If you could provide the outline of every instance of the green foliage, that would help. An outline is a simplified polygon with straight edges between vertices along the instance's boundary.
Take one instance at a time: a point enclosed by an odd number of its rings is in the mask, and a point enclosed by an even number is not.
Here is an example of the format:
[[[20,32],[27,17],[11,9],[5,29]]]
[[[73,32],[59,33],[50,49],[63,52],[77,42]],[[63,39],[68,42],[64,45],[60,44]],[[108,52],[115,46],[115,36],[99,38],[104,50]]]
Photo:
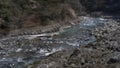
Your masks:
[[[31,10],[30,6],[31,8],[29,0],[0,0],[0,17],[3,21],[4,19],[4,22],[1,22],[5,27],[6,25],[6,29],[7,27],[10,28],[12,26],[13,27],[17,24],[20,17],[25,13],[30,13],[31,11]]]
[[[59,4],[64,2],[64,0],[37,0],[41,5],[46,6],[55,6],[59,5]]]
[[[61,14],[62,16],[61,11],[62,11],[61,4],[65,3],[64,2],[64,0],[0,0],[0,19],[4,21],[0,21],[0,25],[4,26],[6,28],[17,28],[22,25],[20,23],[21,18],[23,18],[23,17],[28,15],[37,14],[40,20],[41,19],[43,21],[54,20],[58,18],[58,19],[61,18]],[[37,7],[34,9],[32,8],[33,4],[35,4]],[[35,3],[33,3],[34,1]]]

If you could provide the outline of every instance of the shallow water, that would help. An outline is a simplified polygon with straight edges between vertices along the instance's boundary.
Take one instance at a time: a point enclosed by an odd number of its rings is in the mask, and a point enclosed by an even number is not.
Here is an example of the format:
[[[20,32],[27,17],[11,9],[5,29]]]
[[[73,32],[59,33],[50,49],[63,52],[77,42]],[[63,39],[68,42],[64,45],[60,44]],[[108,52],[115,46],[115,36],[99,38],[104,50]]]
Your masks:
[[[96,28],[103,27],[105,22],[108,20],[101,18],[100,18],[82,17],[84,16],[81,17],[85,19],[84,20],[78,24],[75,25],[69,28],[62,29],[64,30],[59,32],[54,33],[33,35],[25,35],[21,36],[11,37],[4,38],[0,40],[0,68],[26,68],[26,66],[27,66],[42,59],[44,59],[51,54],[52,54],[58,51],[76,48],[78,47],[87,45],[87,44],[95,42],[97,40],[96,38],[92,33],[95,29]]]

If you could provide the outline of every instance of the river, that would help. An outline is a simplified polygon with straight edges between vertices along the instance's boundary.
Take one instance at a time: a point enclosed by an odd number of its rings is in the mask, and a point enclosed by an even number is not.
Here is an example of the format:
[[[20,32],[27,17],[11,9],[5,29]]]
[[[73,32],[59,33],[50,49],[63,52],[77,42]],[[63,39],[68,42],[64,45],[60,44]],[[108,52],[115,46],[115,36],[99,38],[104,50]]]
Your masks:
[[[97,39],[94,35],[93,33],[96,28],[99,28],[104,26],[106,22],[107,24],[109,20],[108,19],[100,18],[96,18],[81,16],[84,20],[75,25],[72,26],[68,28],[65,28],[60,31],[52,33],[48,33],[33,35],[27,35],[11,37],[7,37],[0,39],[0,68],[26,68],[28,65],[33,64],[33,63],[42,59],[44,59],[48,56],[55,53],[56,52],[64,50],[77,48],[95,42]]]

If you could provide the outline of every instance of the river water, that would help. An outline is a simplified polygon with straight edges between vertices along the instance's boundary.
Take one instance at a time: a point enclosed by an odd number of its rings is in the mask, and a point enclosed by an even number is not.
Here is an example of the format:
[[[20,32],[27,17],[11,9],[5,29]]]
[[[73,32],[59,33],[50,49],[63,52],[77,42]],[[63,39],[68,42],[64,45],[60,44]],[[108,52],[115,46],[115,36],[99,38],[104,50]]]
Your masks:
[[[108,20],[107,19],[99,18],[94,18],[81,16],[84,20],[77,24],[70,27],[71,28],[67,28],[61,29],[63,30],[58,32],[52,33],[41,34],[35,35],[27,35],[12,37],[8,37],[0,39],[0,68],[27,68],[28,65],[33,64],[33,63],[42,59],[44,59],[48,56],[55,53],[55,52],[63,50],[78,48],[78,47],[87,45],[88,44],[95,42],[97,39],[93,34],[93,32],[96,28],[103,27]]]

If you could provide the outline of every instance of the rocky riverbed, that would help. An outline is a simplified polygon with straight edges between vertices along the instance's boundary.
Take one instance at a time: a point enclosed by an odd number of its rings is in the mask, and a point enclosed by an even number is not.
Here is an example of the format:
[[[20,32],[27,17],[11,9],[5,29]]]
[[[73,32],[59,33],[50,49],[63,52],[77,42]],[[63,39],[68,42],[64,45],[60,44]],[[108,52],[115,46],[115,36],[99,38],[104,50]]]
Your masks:
[[[25,35],[19,36],[19,35],[12,37],[7,37],[0,39],[0,68],[119,68],[120,66],[120,42],[120,23],[112,19],[97,18],[87,17],[81,16],[80,18],[84,19],[75,25],[73,25],[68,28],[63,28],[57,32],[52,33],[48,33],[32,35]]]

